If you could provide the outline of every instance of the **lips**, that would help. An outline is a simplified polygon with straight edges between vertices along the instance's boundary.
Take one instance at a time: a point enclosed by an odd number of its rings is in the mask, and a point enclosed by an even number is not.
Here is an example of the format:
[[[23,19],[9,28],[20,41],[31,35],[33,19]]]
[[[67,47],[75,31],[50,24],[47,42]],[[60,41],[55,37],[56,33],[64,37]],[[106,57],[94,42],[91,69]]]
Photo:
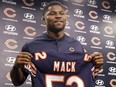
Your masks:
[[[55,22],[54,23],[54,24],[59,26],[63,25],[63,22],[59,21]]]
[[[54,23],[64,23],[64,21],[54,21]]]

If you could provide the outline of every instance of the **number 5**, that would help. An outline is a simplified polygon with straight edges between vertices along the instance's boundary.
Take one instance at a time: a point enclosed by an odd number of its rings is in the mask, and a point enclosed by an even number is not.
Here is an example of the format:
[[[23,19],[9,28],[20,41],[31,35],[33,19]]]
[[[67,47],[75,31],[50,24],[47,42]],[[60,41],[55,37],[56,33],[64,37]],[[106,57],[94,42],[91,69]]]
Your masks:
[[[48,75],[48,74],[45,76],[46,80],[46,87],[53,87],[52,83],[55,82],[64,82],[64,76],[62,75]],[[84,84],[83,80],[79,77],[75,75],[71,76],[67,79],[67,80],[65,85],[68,86],[72,86],[73,83],[76,83],[77,86],[75,87],[85,87]]]

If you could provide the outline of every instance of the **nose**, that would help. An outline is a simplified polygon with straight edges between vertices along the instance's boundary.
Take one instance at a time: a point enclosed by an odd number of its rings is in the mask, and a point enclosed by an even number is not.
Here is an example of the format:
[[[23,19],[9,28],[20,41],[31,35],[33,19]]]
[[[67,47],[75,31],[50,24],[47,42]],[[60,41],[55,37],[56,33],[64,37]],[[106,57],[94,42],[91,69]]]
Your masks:
[[[58,12],[56,15],[57,20],[58,19],[62,18],[61,17],[61,16]]]

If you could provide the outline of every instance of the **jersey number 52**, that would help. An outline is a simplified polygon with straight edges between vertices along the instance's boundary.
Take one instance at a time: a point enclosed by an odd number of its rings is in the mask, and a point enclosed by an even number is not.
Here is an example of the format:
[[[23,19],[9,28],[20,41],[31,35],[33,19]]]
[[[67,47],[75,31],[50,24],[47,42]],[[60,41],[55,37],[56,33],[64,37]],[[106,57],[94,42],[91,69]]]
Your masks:
[[[46,82],[46,87],[53,87],[52,83],[55,82],[59,82],[64,83],[64,77],[65,79],[64,75],[54,75],[46,74],[45,78]],[[74,82],[77,86],[75,87],[85,87],[84,84],[83,80],[79,77],[75,75],[68,77],[68,79],[66,81],[65,86],[72,86]]]

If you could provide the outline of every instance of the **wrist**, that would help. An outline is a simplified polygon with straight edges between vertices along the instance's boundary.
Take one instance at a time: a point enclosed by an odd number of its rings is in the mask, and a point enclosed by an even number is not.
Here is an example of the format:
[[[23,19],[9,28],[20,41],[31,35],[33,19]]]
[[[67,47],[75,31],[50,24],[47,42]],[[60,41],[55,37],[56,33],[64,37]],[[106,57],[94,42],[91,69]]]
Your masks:
[[[20,68],[21,67],[17,64],[14,64],[13,68],[16,69]]]

